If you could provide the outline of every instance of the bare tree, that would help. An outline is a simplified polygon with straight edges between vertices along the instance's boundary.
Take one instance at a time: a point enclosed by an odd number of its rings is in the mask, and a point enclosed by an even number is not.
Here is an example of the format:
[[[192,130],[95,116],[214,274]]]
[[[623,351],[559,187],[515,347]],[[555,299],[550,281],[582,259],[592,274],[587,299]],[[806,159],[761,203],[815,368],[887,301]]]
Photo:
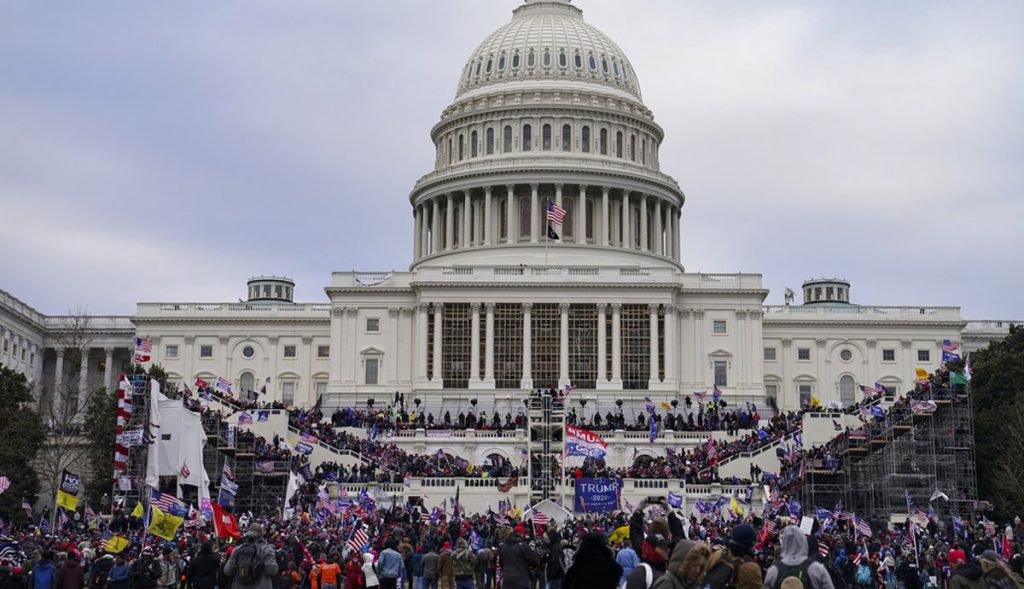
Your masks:
[[[55,383],[41,396],[39,412],[46,432],[46,440],[36,459],[42,493],[51,499],[55,496],[62,470],[66,468],[84,476],[90,473],[81,472],[87,464],[89,445],[84,429],[87,410],[97,391],[104,385],[95,378],[83,380],[81,370],[65,370],[60,381]],[[90,329],[90,319],[83,309],[78,309],[65,316],[54,317],[50,330],[55,340],[55,346],[63,352],[64,368],[83,366],[83,355],[87,365],[94,338]]]
[[[1016,513],[1024,503],[1024,493],[1021,489],[1021,482],[1024,478],[1024,400],[1019,400],[1009,405],[1002,414],[1004,424],[1003,451],[996,456],[986,457],[985,460],[994,462],[990,482],[997,508],[1007,513]]]

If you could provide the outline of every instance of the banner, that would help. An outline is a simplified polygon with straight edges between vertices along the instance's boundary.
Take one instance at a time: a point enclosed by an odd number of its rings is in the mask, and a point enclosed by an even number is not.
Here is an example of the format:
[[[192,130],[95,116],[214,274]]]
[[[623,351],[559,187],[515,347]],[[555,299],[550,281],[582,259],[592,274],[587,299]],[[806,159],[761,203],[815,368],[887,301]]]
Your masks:
[[[575,512],[609,513],[618,509],[619,480],[603,478],[599,479],[579,478],[575,480],[574,505]]]
[[[68,511],[72,512],[76,511],[79,491],[81,486],[81,481],[78,475],[64,469],[62,473],[61,481],[57,496],[57,504]]]
[[[598,459],[603,458],[606,454],[607,443],[597,434],[588,430],[575,427],[571,425],[566,425],[566,452],[567,456],[583,456]]]
[[[126,430],[117,436],[116,442],[121,445],[129,448],[135,446],[141,446],[143,443],[144,429],[140,427],[135,429]]]
[[[911,401],[911,410],[913,414],[918,415],[934,413],[937,409],[935,401],[925,400],[923,401]]]

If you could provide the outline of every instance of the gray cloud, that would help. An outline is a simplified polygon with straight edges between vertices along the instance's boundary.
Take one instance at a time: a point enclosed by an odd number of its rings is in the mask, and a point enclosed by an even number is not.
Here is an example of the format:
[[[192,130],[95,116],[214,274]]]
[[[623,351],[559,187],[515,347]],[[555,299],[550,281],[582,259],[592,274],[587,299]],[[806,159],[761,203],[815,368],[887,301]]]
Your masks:
[[[83,305],[98,313],[130,313],[136,300],[231,300],[244,294],[244,278],[257,273],[289,274],[297,279],[300,298],[320,301],[332,270],[405,268],[412,254],[408,190],[434,161],[428,131],[453,96],[461,65],[479,41],[507,20],[514,1],[281,2],[240,0],[211,3],[194,0],[169,4],[118,2],[84,6],[44,1],[7,5],[0,21],[0,236],[2,287],[49,313]],[[667,133],[661,163],[689,195],[682,224],[684,261],[690,271],[761,271],[776,303],[783,288],[817,275],[842,275],[854,281],[854,299],[870,304],[961,304],[967,317],[1021,318],[1024,201],[1021,195],[1024,99],[1020,2],[944,4],[927,3],[707,2],[588,0],[580,3],[588,19],[615,39],[633,60],[648,104]]]

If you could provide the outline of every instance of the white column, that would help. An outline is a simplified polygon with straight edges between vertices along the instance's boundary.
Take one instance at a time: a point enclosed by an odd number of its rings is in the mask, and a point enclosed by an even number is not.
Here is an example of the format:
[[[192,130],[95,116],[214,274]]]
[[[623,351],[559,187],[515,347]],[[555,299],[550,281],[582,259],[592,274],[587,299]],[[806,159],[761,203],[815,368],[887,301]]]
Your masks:
[[[669,305],[665,306],[664,325],[665,332],[664,341],[665,348],[663,353],[665,365],[664,368],[664,382],[673,384],[674,385],[676,381],[675,360],[678,353],[676,342],[676,328],[678,320],[675,305]]]
[[[513,243],[517,241],[516,236],[518,227],[515,203],[514,185],[506,185],[507,195],[506,207],[507,211],[507,243]]]
[[[664,252],[663,247],[663,243],[664,231],[662,217],[662,203],[656,199],[654,209],[654,240],[653,238],[654,253],[661,255]]]
[[[454,196],[451,192],[446,194],[445,221],[445,250],[450,250],[454,248]]]
[[[597,351],[597,364],[598,368],[597,375],[597,384],[608,382],[608,373],[606,367],[606,336],[606,318],[607,304],[598,302],[597,307],[598,314],[597,321],[597,340],[598,344]]]
[[[648,227],[647,194],[641,194],[640,201],[640,249],[643,251],[648,251],[648,238],[649,236]]]
[[[570,384],[569,371],[569,323],[568,321],[569,303],[560,303],[559,307],[560,313],[560,349],[559,372],[559,387],[564,388],[566,384]]]
[[[620,216],[621,220],[622,234],[622,247],[628,249],[632,249],[630,213],[629,191],[623,191],[621,210],[622,212]]]
[[[492,207],[492,186],[485,186],[485,195],[484,218],[485,222],[484,239],[484,245],[490,245],[496,242],[493,238],[493,231],[494,225]]]
[[[586,234],[587,224],[587,192],[588,186],[580,184],[578,194],[576,212],[574,220],[576,224],[576,243],[585,244],[587,238]]]
[[[522,368],[521,389],[532,389],[532,303],[522,303],[523,323],[523,349]]]
[[[433,303],[433,310],[434,327],[433,338],[433,370],[432,381],[440,383],[443,383],[442,349],[443,341],[442,343],[443,303]]]
[[[694,378],[698,384],[698,387],[702,389],[707,386],[706,375],[707,364],[706,357],[702,356],[703,346],[703,319],[705,312],[704,310],[693,310],[694,322],[694,345],[693,349],[695,366]]]
[[[416,206],[414,210],[414,223],[415,227],[414,234],[415,232],[414,241],[414,260],[418,260],[421,254],[422,234],[422,212],[420,207]]]
[[[678,261],[681,261],[680,252],[679,228],[678,227],[680,210],[673,208],[672,215],[672,230],[673,258]]]
[[[104,347],[105,357],[105,362],[103,386],[105,390],[111,389],[112,379],[113,361],[114,347]],[[188,379],[187,375],[182,378]]]
[[[342,363],[343,334],[344,308],[340,307],[332,307],[331,312],[330,345],[329,352],[329,375],[330,381],[336,385],[340,385],[342,378],[343,367]],[[421,365],[421,370],[425,370],[425,365]]]
[[[479,344],[480,340],[480,303],[471,303],[471,352],[470,383],[480,382],[480,348]]]
[[[530,226],[531,230],[530,243],[538,243],[541,223],[541,217],[539,203],[539,195],[538,190],[539,186],[536,182],[530,185],[531,189],[531,213]]]
[[[427,382],[427,377],[428,357],[427,353],[428,347],[428,325],[429,303],[421,303],[418,305],[417,324],[417,367],[416,378],[418,382]],[[338,336],[340,341],[340,329],[338,329]],[[334,345],[332,341],[332,350]]]
[[[460,236],[460,242],[459,246],[464,249],[470,245],[471,241],[470,237],[471,211],[471,200],[469,191],[468,190],[464,192],[463,206],[462,225]]]
[[[602,199],[601,203],[602,208],[601,219],[601,237],[599,243],[603,246],[608,246],[609,244],[610,225],[609,208],[609,188],[605,185],[602,189]]]
[[[88,381],[88,370],[90,350],[87,346],[81,350],[80,371],[78,389],[78,411],[84,415],[86,408]]]
[[[432,197],[432,211],[430,223],[430,241],[431,245],[430,250],[432,254],[435,254],[442,250],[443,245],[440,241],[439,220],[440,212],[439,197]]]
[[[486,354],[485,363],[485,372],[484,381],[493,387],[494,383],[494,319],[495,303],[486,303],[486,332],[485,349]]]
[[[736,311],[737,348],[737,353],[735,359],[735,366],[736,384],[740,387],[746,384],[746,367],[747,359],[746,342],[749,336],[747,334],[747,310],[740,309]]]
[[[65,402],[65,395],[63,389],[64,363],[64,358],[65,352],[64,348],[55,348],[56,357],[52,399],[53,406],[51,410],[51,414],[59,415],[63,413]]]
[[[612,303],[612,310],[612,383],[617,386],[622,387],[621,367],[622,363],[621,350],[621,303]]]
[[[402,309],[398,307],[391,307],[388,309],[389,325],[389,343],[391,356],[390,360],[383,363],[387,365],[386,371],[389,376],[388,381],[388,386],[397,387],[400,376],[399,371],[399,336],[402,323],[401,316]],[[310,377],[313,374],[312,365],[313,354],[315,351],[311,346],[310,351]],[[310,388],[311,394],[314,394]],[[383,367],[378,366],[379,369]]]
[[[649,311],[649,387],[659,382],[659,365],[658,358],[659,354],[658,331],[658,304],[649,304]]]

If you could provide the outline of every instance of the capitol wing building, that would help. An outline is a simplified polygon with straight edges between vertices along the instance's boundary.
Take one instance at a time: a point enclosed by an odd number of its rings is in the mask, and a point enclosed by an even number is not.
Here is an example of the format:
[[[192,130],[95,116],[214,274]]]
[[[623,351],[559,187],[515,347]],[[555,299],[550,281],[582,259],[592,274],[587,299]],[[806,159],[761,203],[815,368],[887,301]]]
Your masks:
[[[482,409],[513,407],[533,389],[573,387],[572,398],[592,401],[588,409],[613,410],[617,399],[632,404],[646,397],[667,402],[717,387],[728,404],[795,409],[809,399],[847,404],[859,399],[858,385],[879,383],[894,391],[910,387],[917,368],[933,371],[940,366],[943,340],[959,342],[962,350],[980,347],[1005,334],[1010,322],[965,322],[956,307],[861,306],[855,303],[851,284],[841,279],[811,279],[781,307],[763,304],[768,293],[759,274],[687,274],[679,239],[686,196],[677,181],[663,170],[659,152],[665,135],[642,98],[638,77],[624,52],[607,36],[584,20],[581,9],[565,0],[528,0],[513,11],[512,19],[485,39],[464,64],[455,97],[430,132],[436,152],[434,168],[417,181],[409,196],[413,251],[408,272],[334,272],[322,302],[295,304],[291,279],[270,276],[251,279],[245,303],[146,302],[129,318],[94,318],[104,343],[77,363],[65,363],[59,342],[49,331],[53,323],[5,292],[0,307],[1,361],[30,375],[41,394],[70,378],[111,380],[129,360],[132,336],[150,339],[153,359],[178,382],[227,378],[239,390],[267,389],[267,398],[290,405],[361,406],[369,399],[390,400],[397,390],[435,411],[477,401]]]

